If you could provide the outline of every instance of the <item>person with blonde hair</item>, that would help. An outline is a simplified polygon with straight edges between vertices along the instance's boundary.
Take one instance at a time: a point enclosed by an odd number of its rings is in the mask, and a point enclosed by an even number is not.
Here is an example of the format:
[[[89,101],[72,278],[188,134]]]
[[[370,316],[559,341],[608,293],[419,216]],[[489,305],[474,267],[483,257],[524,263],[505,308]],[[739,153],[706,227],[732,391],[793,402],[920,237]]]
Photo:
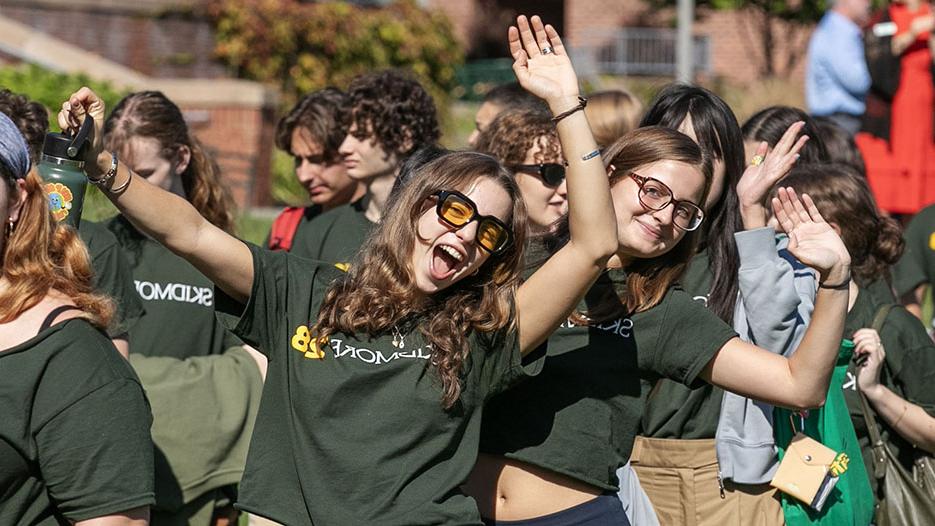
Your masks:
[[[30,168],[29,153],[24,139],[10,119],[0,113],[0,217],[4,218],[0,246],[0,364],[4,380],[0,392],[0,412],[3,416],[0,441],[0,524],[60,524],[66,521],[81,526],[97,524],[136,526],[148,524],[149,508],[154,502],[153,473],[153,446],[149,431],[151,416],[140,382],[104,332],[113,313],[112,300],[93,291],[88,253],[74,229],[53,221],[38,173]]]
[[[614,89],[591,93],[588,98],[588,105],[585,109],[586,115],[590,124],[596,140],[602,148],[608,147],[625,134],[638,126],[644,109],[643,105],[635,95],[623,89]]]

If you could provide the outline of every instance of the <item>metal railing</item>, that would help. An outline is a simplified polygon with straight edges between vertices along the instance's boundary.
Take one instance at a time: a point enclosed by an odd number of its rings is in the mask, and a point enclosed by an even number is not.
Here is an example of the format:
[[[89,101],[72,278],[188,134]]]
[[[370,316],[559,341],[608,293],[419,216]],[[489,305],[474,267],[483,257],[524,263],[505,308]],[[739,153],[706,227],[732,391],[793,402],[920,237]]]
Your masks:
[[[594,44],[576,46],[574,58],[587,64],[592,73],[622,75],[672,76],[676,71],[676,30],[659,28],[623,28],[606,34],[589,35],[588,40]],[[705,36],[695,36],[693,48],[694,73],[709,73],[711,69],[709,37]]]

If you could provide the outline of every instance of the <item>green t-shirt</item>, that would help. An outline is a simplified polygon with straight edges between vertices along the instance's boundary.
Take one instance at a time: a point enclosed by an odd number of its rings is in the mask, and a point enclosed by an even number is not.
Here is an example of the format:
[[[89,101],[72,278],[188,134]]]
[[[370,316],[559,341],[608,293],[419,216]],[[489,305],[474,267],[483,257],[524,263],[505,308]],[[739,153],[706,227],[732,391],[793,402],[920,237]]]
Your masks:
[[[115,315],[107,333],[112,337],[119,336],[127,332],[144,314],[143,305],[134,287],[130,268],[115,237],[104,225],[85,220],[79,225],[79,235],[89,251],[93,274],[94,289],[113,298],[116,309]]]
[[[333,264],[349,264],[354,258],[361,247],[376,225],[365,217],[366,199],[360,199],[352,203],[340,206],[321,214],[310,221],[297,233],[290,252],[301,257]]]
[[[662,379],[647,404],[643,414],[641,435],[653,438],[676,439],[710,439],[715,437],[724,390],[710,384],[705,383],[693,389],[674,381]],[[709,259],[707,251],[702,251],[693,258],[682,280],[683,289],[699,304],[706,307],[713,277],[709,267]]]
[[[238,483],[241,479],[261,393],[263,382],[254,360],[240,345],[220,355],[198,356],[182,360],[176,358],[130,354],[130,363],[140,378],[151,404],[153,417],[152,436],[157,447],[156,462],[156,510],[163,512],[176,512],[212,490]]]
[[[107,226],[115,235],[131,267],[136,290],[145,307],[145,315],[130,329],[131,351],[148,356],[165,356],[179,358],[220,354],[225,350],[240,343],[215,319],[215,301],[213,283],[188,262],[138,231],[121,215],[108,221]]]
[[[893,285],[897,295],[901,297],[921,285],[935,283],[935,205],[930,205],[915,215],[904,231],[904,236],[906,243],[906,249],[900,260],[893,268],[894,281]]]
[[[469,336],[471,349],[462,378],[462,395],[453,410],[442,408],[440,383],[431,365],[431,351],[417,330],[403,332],[403,346],[394,347],[392,333],[373,338],[335,333],[327,346],[319,348],[308,331],[330,282],[341,275],[333,265],[251,247],[255,275],[250,298],[244,308],[219,295],[220,317],[232,326],[236,334],[269,356],[269,368],[240,492],[238,507],[284,524],[322,526],[360,524],[401,525],[434,524],[482,524],[474,501],[458,490],[475,464],[480,430],[481,409],[486,399],[525,375],[514,331]],[[224,312],[240,316],[232,321]]]
[[[533,464],[607,490],[617,490],[616,470],[628,460],[647,396],[656,381],[664,377],[689,385],[694,384],[699,373],[726,342],[736,336],[732,329],[683,291],[671,288],[655,308],[626,317],[589,325],[575,325],[570,319],[548,338],[545,363],[541,374],[492,399],[485,411],[481,451]],[[601,277],[578,308],[584,309],[603,288],[626,280],[623,271],[611,271]]]
[[[0,525],[55,525],[89,519],[153,504],[153,448],[150,436],[150,411],[141,386],[129,364],[116,351],[107,336],[82,319],[72,319],[55,325],[20,345],[0,351],[0,421]]]
[[[300,240],[307,240],[311,235],[310,225],[313,219],[323,213],[321,206],[317,205],[303,207],[303,212],[295,231],[293,235],[293,248]],[[263,242],[263,247],[268,248],[269,246],[271,237],[273,233],[272,227]]]
[[[881,383],[903,398],[922,407],[929,415],[935,417],[935,352],[935,346],[918,319],[903,308],[897,306],[890,311],[880,332],[880,337],[886,352],[885,363],[881,376]],[[843,386],[845,398],[863,455],[864,463],[868,470],[872,468],[872,452],[867,429],[856,388],[855,365],[853,361],[848,367],[846,379]],[[846,319],[844,336],[849,339],[858,329],[871,327],[877,311],[882,303],[862,289]],[[897,455],[906,470],[910,470],[912,465],[912,446],[889,426],[882,418],[877,417],[876,422],[882,437]],[[876,480],[868,474],[872,487],[876,490]]]

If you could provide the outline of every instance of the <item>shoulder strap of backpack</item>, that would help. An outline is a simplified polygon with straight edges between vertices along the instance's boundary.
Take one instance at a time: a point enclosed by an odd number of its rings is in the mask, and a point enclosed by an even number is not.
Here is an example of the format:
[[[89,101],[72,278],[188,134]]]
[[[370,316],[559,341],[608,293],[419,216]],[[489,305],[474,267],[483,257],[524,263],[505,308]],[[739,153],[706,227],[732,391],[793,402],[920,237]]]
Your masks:
[[[886,319],[888,315],[895,305],[891,303],[889,303],[879,307],[872,321],[871,328],[879,334],[885,323]]]
[[[305,210],[303,207],[286,207],[277,217],[272,224],[269,242],[269,248],[273,250],[279,250],[288,251],[291,249],[294,237]]]

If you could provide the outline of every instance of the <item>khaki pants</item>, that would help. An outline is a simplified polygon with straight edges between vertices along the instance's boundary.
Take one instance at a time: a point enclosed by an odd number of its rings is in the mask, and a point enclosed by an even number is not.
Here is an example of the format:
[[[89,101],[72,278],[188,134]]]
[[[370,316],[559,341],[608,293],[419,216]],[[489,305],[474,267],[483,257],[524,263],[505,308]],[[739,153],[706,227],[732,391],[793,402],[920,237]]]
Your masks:
[[[714,440],[677,440],[637,437],[630,460],[638,476],[640,484],[652,502],[661,526],[777,526],[785,524],[777,490],[767,485],[739,485],[726,482],[722,492],[718,479],[718,467]]]

